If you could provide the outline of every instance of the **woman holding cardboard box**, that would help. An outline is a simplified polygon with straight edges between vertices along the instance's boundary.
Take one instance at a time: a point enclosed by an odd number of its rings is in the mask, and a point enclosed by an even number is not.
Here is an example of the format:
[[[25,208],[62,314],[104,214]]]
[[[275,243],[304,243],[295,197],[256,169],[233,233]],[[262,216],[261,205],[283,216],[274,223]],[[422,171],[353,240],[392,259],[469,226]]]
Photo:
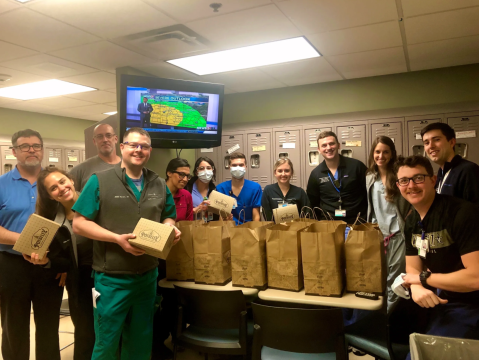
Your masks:
[[[386,249],[387,269],[388,310],[398,299],[397,295],[391,290],[391,286],[396,277],[401,273],[405,271],[405,241],[403,233],[404,221],[411,209],[411,205],[402,197],[396,184],[397,178],[393,168],[397,155],[394,143],[391,138],[384,136],[378,136],[373,143],[369,157],[369,168],[366,177],[368,208],[367,218],[368,222],[377,223],[384,237],[384,241]]]
[[[273,209],[284,206],[291,205],[296,205],[298,209],[298,213],[301,213],[301,211],[304,206],[309,207],[310,203],[306,192],[301,188],[291,184],[291,178],[294,174],[293,164],[290,159],[285,158],[277,160],[274,166],[274,175],[277,179],[277,183],[265,186],[263,193],[261,203],[266,221],[273,220]]]
[[[33,254],[29,257],[24,255],[25,259],[34,264],[40,265],[59,273],[67,272],[66,283],[70,312],[72,320],[75,326],[75,337],[74,360],[91,359],[95,338],[93,315],[93,308],[91,290],[94,286],[91,278],[93,249],[92,240],[73,234],[71,226],[74,214],[72,208],[79,196],[75,189],[72,177],[65,171],[55,168],[46,168],[40,172],[37,182],[38,195],[35,212],[39,215],[62,224],[50,246],[49,253],[41,260]]]

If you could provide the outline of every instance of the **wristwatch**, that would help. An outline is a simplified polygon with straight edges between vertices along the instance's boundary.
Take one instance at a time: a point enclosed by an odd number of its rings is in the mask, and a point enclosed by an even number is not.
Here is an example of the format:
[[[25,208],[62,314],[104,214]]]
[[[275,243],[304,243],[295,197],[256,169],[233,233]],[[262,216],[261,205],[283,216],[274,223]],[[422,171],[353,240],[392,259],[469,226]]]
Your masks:
[[[427,284],[427,280],[431,275],[432,273],[429,271],[422,271],[419,276],[420,280],[421,283],[423,287],[427,288],[429,285]]]

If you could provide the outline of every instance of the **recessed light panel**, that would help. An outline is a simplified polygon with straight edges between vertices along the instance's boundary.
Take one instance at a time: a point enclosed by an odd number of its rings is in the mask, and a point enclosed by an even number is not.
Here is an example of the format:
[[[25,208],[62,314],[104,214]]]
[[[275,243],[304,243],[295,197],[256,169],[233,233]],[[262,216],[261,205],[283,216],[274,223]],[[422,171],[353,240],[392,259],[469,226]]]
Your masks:
[[[98,90],[97,89],[64,81],[52,79],[44,81],[37,82],[2,88],[0,88],[0,97],[4,97],[22,100],[28,100],[52,97]]]
[[[295,38],[267,43],[223,51],[167,61],[169,63],[199,75],[204,75],[257,67],[294,61],[317,57],[321,56],[311,44],[303,37]]]
[[[108,112],[102,114],[109,115],[113,115],[117,114],[117,111],[111,111],[113,112]]]

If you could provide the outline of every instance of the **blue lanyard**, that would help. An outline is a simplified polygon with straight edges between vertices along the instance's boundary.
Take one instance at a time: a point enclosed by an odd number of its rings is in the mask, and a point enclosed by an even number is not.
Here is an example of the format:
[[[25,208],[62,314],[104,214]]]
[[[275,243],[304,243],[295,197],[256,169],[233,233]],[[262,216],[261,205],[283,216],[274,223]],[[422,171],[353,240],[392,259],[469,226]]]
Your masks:
[[[339,188],[335,186],[334,180],[335,179],[331,178],[331,175],[329,171],[328,173],[328,177],[329,177],[331,182],[338,193],[340,194],[341,184],[341,178],[339,172],[338,172],[338,176],[339,184],[340,182]],[[336,170],[338,171],[340,170]]]
[[[422,233],[421,234],[421,240],[424,240],[425,238],[425,232],[424,227],[422,221],[418,221],[418,224],[421,228]]]

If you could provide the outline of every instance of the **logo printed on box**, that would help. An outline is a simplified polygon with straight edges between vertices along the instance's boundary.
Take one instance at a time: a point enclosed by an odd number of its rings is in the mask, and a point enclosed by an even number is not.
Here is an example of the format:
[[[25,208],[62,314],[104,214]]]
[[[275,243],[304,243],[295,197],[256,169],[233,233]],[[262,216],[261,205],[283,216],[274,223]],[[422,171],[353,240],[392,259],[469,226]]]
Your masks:
[[[281,215],[280,219],[282,222],[290,220],[293,220],[294,219],[294,215],[291,213],[286,213]]]
[[[160,241],[161,237],[156,231],[152,230],[144,230],[140,232],[139,236],[141,239],[153,242],[157,242]]]
[[[33,249],[37,250],[40,249],[48,236],[49,232],[48,228],[44,227],[42,227],[42,228],[36,231],[32,237],[31,245]]]
[[[215,204],[220,206],[224,208],[227,207],[228,204],[223,200],[219,199],[216,199],[214,202]]]

